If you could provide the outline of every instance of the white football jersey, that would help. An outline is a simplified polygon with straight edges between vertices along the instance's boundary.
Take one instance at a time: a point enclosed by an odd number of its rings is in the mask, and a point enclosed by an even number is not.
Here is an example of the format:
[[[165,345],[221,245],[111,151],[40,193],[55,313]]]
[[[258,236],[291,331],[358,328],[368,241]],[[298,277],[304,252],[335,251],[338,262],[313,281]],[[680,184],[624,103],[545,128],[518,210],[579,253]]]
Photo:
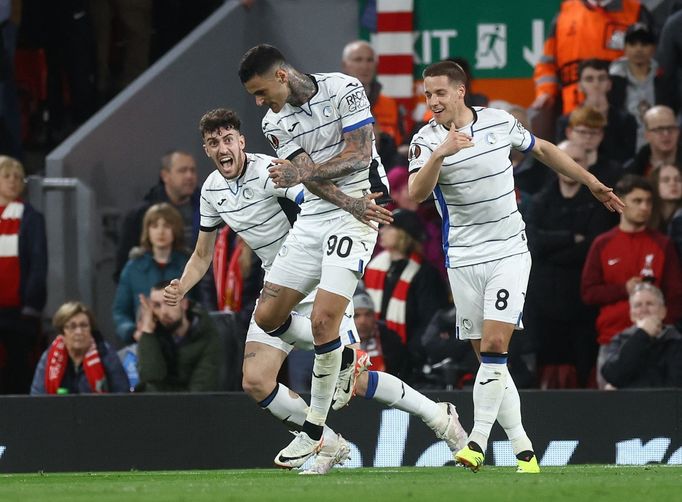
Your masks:
[[[323,163],[340,153],[344,147],[343,134],[374,122],[370,109],[370,104],[362,85],[356,78],[340,73],[321,73],[310,75],[318,89],[311,99],[300,107],[287,104],[276,114],[269,109],[262,122],[262,131],[280,158],[291,159],[303,151],[307,153],[316,164]],[[333,180],[342,191],[353,198],[362,196],[364,190],[381,192],[388,197],[388,184],[384,168],[378,155],[373,138],[372,151],[372,159],[366,168]],[[318,219],[338,216],[341,209],[329,202],[322,199],[306,191],[299,218]]]
[[[200,205],[202,231],[212,231],[224,222],[234,231],[242,237],[247,244],[261,260],[264,268],[268,271],[291,227],[286,215],[278,202],[277,197],[285,197],[299,204],[303,202],[304,195],[302,184],[284,189],[276,188],[269,176],[268,168],[271,164],[272,157],[259,154],[247,154],[247,164],[243,173],[238,179],[228,180],[216,169],[207,178],[202,187]]]
[[[436,207],[442,218],[443,247],[447,268],[453,268],[473,265],[527,252],[525,225],[518,209],[514,186],[513,167],[509,157],[511,147],[526,153],[531,150],[536,138],[529,132],[509,113],[498,109],[474,107],[474,121],[458,131],[472,136],[474,145],[444,159],[434,192]],[[446,137],[448,130],[431,119],[412,139],[409,152],[409,170],[412,174],[420,169]]]

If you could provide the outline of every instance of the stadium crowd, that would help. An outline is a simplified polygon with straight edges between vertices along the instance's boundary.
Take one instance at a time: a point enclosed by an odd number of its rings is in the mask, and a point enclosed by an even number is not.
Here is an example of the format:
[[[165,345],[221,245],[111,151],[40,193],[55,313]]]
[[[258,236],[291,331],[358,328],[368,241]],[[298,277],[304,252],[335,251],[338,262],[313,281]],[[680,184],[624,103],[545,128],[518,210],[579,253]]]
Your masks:
[[[533,262],[523,319],[524,333],[513,338],[508,365],[518,388],[582,388],[681,387],[682,383],[682,144],[680,136],[682,9],[659,27],[638,0],[567,0],[562,3],[535,69],[536,98],[529,108],[471,92],[468,105],[502,107],[539,136],[548,135],[576,162],[613,189],[627,205],[621,216],[606,212],[585,187],[552,171],[529,156],[512,153],[517,203],[524,218]],[[259,259],[237,233],[225,226],[218,235],[212,268],[181,305],[171,308],[164,304],[161,292],[169,280],[180,277],[198,238],[200,185],[194,157],[184,151],[160,152],[159,182],[124,219],[117,250],[116,296],[112,311],[116,334],[100,334],[89,305],[68,301],[53,314],[52,329],[44,329],[41,321],[46,301],[48,256],[44,218],[23,198],[25,170],[22,164],[24,146],[41,134],[61,136],[129,82],[189,28],[175,24],[152,40],[152,23],[173,23],[154,11],[155,2],[145,0],[126,10],[127,2],[70,2],[71,8],[87,13],[88,26],[56,23],[42,35],[61,44],[46,41],[48,69],[64,58],[85,64],[74,55],[74,47],[96,48],[95,66],[72,66],[68,78],[71,102],[63,103],[62,78],[53,82],[46,102],[52,114],[47,132],[31,128],[30,98],[17,99],[16,75],[42,55],[24,53],[15,63],[16,29],[22,26],[20,41],[37,34],[35,22],[19,25],[22,1],[0,0],[0,303],[0,392],[7,394],[49,394],[114,392],[239,390],[245,333],[264,277]],[[372,356],[374,370],[390,373],[418,389],[460,389],[471,385],[479,365],[467,342],[455,337],[455,317],[444,264],[440,218],[431,199],[419,204],[408,197],[407,147],[414,133],[431,118],[428,110],[416,120],[384,93],[376,77],[377,57],[370,43],[352,40],[339,57],[339,70],[360,80],[372,105],[378,147],[391,187],[393,222],[381,228],[378,244],[354,299],[356,323],[363,348]],[[294,351],[288,359],[290,387],[297,391],[309,391],[313,352]],[[127,40],[126,50],[111,66],[112,18],[124,27],[114,34]],[[196,20],[210,13],[221,2],[203,1],[193,12]],[[66,39],[58,30],[70,30],[73,37],[93,37],[94,45]],[[602,44],[602,35],[615,19],[621,27]],[[30,22],[35,2],[23,0],[24,14]],[[470,74],[466,60],[451,56]]]

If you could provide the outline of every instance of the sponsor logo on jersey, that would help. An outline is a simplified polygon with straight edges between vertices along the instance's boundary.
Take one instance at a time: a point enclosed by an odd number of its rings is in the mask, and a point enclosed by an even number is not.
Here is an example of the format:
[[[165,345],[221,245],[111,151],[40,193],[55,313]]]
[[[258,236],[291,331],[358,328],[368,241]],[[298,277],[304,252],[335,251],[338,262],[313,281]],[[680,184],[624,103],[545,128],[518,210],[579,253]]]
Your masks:
[[[349,111],[352,113],[360,109],[366,108],[368,105],[368,101],[365,94],[364,89],[360,89],[347,95],[345,99],[347,103]]]

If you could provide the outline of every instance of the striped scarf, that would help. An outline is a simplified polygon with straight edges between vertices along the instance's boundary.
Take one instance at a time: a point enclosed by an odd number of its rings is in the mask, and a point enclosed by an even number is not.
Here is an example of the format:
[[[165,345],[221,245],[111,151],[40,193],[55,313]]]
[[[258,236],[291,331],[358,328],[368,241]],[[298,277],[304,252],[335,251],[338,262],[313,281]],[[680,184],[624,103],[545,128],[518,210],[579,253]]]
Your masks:
[[[0,291],[0,307],[18,307],[21,305],[20,290],[20,269],[19,246],[19,237],[21,222],[25,206],[21,201],[15,201],[9,203],[0,214],[0,276],[2,279],[2,288]]]
[[[412,253],[394,288],[386,310],[385,319],[387,328],[397,333],[404,344],[407,344],[406,313],[406,301],[410,285],[421,265],[422,257],[416,253]],[[365,286],[367,291],[374,303],[376,316],[380,317],[386,277],[392,262],[389,251],[383,251],[374,258],[368,265],[364,277]]]
[[[59,334],[48,349],[47,364],[45,374],[45,389],[47,394],[57,394],[68,365],[69,356],[65,345],[63,336]],[[90,387],[93,393],[106,393],[108,389],[106,376],[96,345],[93,343],[92,347],[88,350],[82,362],[82,367]]]

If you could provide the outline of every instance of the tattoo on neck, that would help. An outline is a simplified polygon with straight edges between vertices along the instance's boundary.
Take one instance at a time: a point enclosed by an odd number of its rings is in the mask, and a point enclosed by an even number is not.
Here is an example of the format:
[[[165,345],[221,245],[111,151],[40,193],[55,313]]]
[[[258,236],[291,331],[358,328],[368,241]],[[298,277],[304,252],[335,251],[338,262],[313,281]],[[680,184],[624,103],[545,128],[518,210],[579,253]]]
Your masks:
[[[289,73],[289,78],[288,82],[290,90],[290,94],[287,100],[288,103],[293,106],[301,106],[311,98],[315,92],[315,85],[310,77],[297,71],[292,69]]]

